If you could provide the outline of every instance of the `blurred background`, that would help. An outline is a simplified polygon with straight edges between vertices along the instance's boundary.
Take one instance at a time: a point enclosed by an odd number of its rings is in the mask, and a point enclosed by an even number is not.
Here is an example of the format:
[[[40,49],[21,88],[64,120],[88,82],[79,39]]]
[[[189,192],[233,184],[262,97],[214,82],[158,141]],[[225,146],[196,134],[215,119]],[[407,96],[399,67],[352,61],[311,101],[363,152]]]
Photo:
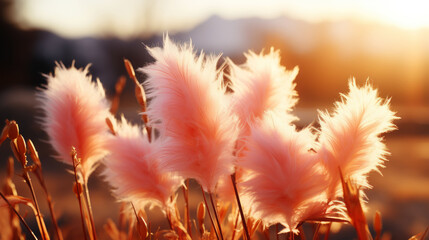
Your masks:
[[[46,82],[43,74],[51,74],[57,61],[69,66],[74,59],[76,66],[83,67],[91,63],[90,73],[102,81],[110,98],[114,92],[114,84],[118,78],[126,73],[123,64],[123,58],[130,59],[135,68],[140,67],[152,61],[145,50],[145,46],[161,46],[163,34],[168,33],[175,42],[188,42],[191,38],[196,50],[232,58],[237,63],[244,63],[243,53],[249,50],[257,52],[273,47],[281,51],[283,65],[290,69],[297,65],[301,68],[296,81],[300,100],[294,113],[300,117],[299,125],[304,126],[317,121],[317,109],[331,109],[333,102],[340,99],[339,93],[347,93],[348,78],[355,77],[360,85],[368,81],[379,90],[381,96],[391,98],[392,107],[402,119],[395,122],[400,129],[384,137],[391,155],[382,176],[374,174],[369,178],[374,189],[367,191],[369,202],[368,216],[370,223],[375,210],[380,210],[383,216],[384,230],[395,239],[405,239],[425,230],[429,223],[429,4],[425,1],[414,0],[404,1],[373,0],[351,1],[329,0],[325,1],[307,0],[302,1],[250,0],[227,1],[169,0],[82,0],[68,1],[46,0],[0,0],[0,121],[16,119],[24,136],[33,139],[45,163],[44,169],[58,210],[61,214],[61,223],[73,232],[73,222],[78,212],[77,203],[71,192],[73,177],[66,172],[65,166],[52,160],[52,150],[43,140],[47,138],[37,123],[38,110],[34,100],[34,92]],[[115,219],[119,208],[110,194],[101,178],[96,174],[89,180],[99,232],[108,217]],[[133,121],[139,122],[138,108],[133,95],[133,83],[128,81],[121,99],[120,112]],[[6,160],[11,153],[4,143],[0,148],[0,180],[4,178]],[[354,232],[345,226],[333,239],[354,238]],[[144,76],[138,75],[140,81],[144,81]],[[29,194],[23,189],[22,195]]]

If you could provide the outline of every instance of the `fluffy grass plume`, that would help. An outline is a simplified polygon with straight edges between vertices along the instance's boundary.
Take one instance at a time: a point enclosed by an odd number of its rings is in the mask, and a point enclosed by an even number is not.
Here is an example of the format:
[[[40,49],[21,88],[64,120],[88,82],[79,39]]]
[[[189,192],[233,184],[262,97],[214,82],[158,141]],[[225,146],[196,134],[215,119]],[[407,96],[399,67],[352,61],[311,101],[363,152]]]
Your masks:
[[[250,134],[249,125],[253,124],[264,117],[266,112],[280,114],[285,121],[283,124],[289,124],[297,118],[290,114],[292,109],[298,101],[294,80],[298,72],[298,66],[290,71],[281,65],[280,52],[271,48],[268,54],[261,53],[257,54],[251,51],[245,54],[246,62],[241,65],[236,65],[229,59],[230,72],[231,88],[233,92],[229,97],[231,98],[231,110],[238,116],[242,131],[236,145],[236,155],[241,156],[246,147],[243,139]],[[234,190],[228,175],[227,177],[218,183],[217,192],[222,199],[235,202]],[[236,173],[237,182],[240,182],[247,172],[237,168]],[[240,197],[245,199],[245,196]]]
[[[320,202],[327,185],[326,177],[314,152],[310,151],[314,146],[315,137],[308,128],[297,132],[293,126],[284,123],[284,119],[270,113],[264,120],[256,125],[251,125],[251,133],[247,140],[247,150],[238,164],[244,169],[251,172],[241,184],[245,193],[251,197],[253,204],[253,208],[267,225],[280,223],[285,227],[285,232],[296,231],[297,224],[304,220],[311,213],[318,212],[313,208],[317,206],[324,207],[324,205],[315,205],[314,202]]]
[[[84,69],[76,69],[73,62],[71,67],[67,68],[62,64],[57,64],[53,75],[47,75],[47,83],[46,88],[37,93],[37,97],[40,107],[44,113],[41,121],[44,129],[48,135],[50,145],[54,148],[58,155],[58,159],[67,164],[72,164],[72,159],[70,153],[73,145],[76,148],[78,156],[81,160],[81,167],[82,175],[86,182],[92,172],[97,164],[108,152],[105,146],[105,141],[107,130],[105,120],[109,113],[109,106],[106,99],[104,90],[99,80],[93,82],[88,74],[89,65]]]
[[[395,125],[391,122],[396,118],[395,113],[390,110],[389,105],[390,99],[384,100],[378,97],[377,90],[373,89],[368,83],[361,87],[357,87],[355,81],[351,80],[349,83],[349,93],[346,95],[342,95],[342,101],[335,103],[335,109],[333,113],[324,112],[320,112],[320,124],[321,126],[319,140],[320,144],[319,157],[323,161],[330,176],[331,180],[330,194],[333,198],[336,191],[341,187],[339,169],[339,167],[346,178],[352,178],[359,185],[365,187],[369,187],[365,176],[372,171],[378,171],[382,167],[388,153],[380,135],[384,133],[395,129]]]
[[[281,65],[280,53],[272,48],[268,54],[264,55],[263,53],[257,54],[251,51],[245,55],[246,61],[243,65],[237,66],[229,60],[229,65],[231,70],[230,77],[232,83],[231,87],[233,91],[233,101],[232,109],[238,116],[242,124],[246,124],[262,117],[266,111],[270,111],[282,113],[286,113],[290,112],[298,100],[296,91],[294,90],[295,86],[294,80],[298,72],[298,66],[289,71]],[[290,121],[295,119],[291,116]]]
[[[109,137],[107,145],[111,153],[104,161],[105,168],[104,173],[105,178],[113,188],[114,195],[120,200],[124,202],[132,202],[139,209],[143,209],[147,206],[158,206],[163,209],[168,205],[170,196],[172,196],[181,183],[180,179],[169,173],[162,173],[157,155],[157,150],[162,143],[157,139],[150,143],[147,137],[139,127],[131,125],[122,117],[122,121],[118,123],[116,134]]]
[[[147,74],[146,87],[148,91],[148,96],[151,100],[146,113],[149,117],[151,125],[160,130],[164,142],[161,153],[161,157],[165,171],[174,171],[186,178],[194,178],[203,186],[204,190],[213,192],[219,176],[232,173],[232,153],[237,134],[236,119],[230,113],[228,101],[225,95],[225,88],[222,83],[222,75],[216,68],[218,57],[205,57],[202,53],[196,57],[191,45],[178,46],[171,42],[169,38],[165,36],[163,48],[148,48],[149,52],[156,61],[141,70]]]

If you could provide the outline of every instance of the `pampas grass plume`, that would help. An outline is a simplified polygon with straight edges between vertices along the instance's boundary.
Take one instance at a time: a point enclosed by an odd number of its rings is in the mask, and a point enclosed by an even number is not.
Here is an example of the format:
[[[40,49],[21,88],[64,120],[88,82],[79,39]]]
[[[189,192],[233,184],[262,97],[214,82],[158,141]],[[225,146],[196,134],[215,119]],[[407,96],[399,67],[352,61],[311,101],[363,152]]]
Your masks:
[[[117,125],[116,135],[109,136],[107,145],[111,153],[104,161],[105,169],[103,173],[106,179],[112,187],[114,195],[121,201],[126,202],[131,202],[139,209],[143,209],[147,206],[158,206],[164,209],[168,206],[170,196],[172,196],[181,183],[180,178],[168,173],[162,173],[159,161],[157,157],[157,151],[162,143],[159,139],[154,140],[150,143],[147,137],[143,134],[143,130],[136,126],[131,125],[123,118]]]
[[[274,114],[270,114],[264,117],[264,121],[251,125],[251,133],[247,141],[247,150],[239,161],[239,166],[250,172],[246,179],[241,183],[242,188],[250,197],[253,203],[253,208],[267,225],[281,223],[285,228],[285,232],[294,231],[299,222],[304,221],[306,216],[317,211],[313,209],[316,202],[322,201],[327,184],[326,177],[314,152],[310,151],[314,146],[315,137],[308,128],[297,132],[293,126],[284,123],[284,119]]]
[[[260,118],[268,111],[283,113],[289,113],[298,101],[294,80],[298,72],[298,66],[291,70],[287,70],[281,64],[280,53],[271,48],[270,52],[265,55],[263,53],[257,54],[251,51],[245,55],[246,59],[245,64],[238,66],[229,60],[230,71],[231,87],[233,91],[232,110],[237,114],[242,124],[248,123]],[[289,121],[296,120],[291,114]]]
[[[47,132],[50,144],[58,154],[58,159],[67,164],[72,164],[70,153],[72,146],[76,148],[78,156],[81,160],[81,170],[85,183],[99,161],[106,155],[108,151],[105,147],[105,138],[107,131],[105,120],[109,113],[109,107],[106,99],[104,90],[99,80],[93,82],[88,74],[89,65],[84,69],[77,69],[73,63],[71,67],[67,68],[62,64],[57,64],[53,75],[47,75],[47,83],[46,88],[37,93],[37,97],[40,107],[43,111],[44,115],[41,120],[43,128]]]
[[[363,187],[369,187],[365,176],[372,171],[378,171],[385,161],[385,157],[388,153],[380,135],[383,133],[395,130],[395,125],[391,122],[396,119],[395,113],[390,110],[389,105],[389,99],[385,100],[378,97],[377,90],[373,89],[367,82],[363,87],[357,87],[354,79],[349,82],[349,93],[346,95],[342,95],[342,101],[335,103],[335,109],[333,113],[324,112],[320,112],[320,132],[319,141],[320,143],[319,156],[323,161],[330,175],[331,181],[331,186],[330,193],[332,197],[340,187],[340,179],[339,170],[340,168],[345,178],[351,178],[359,185]]]
[[[233,171],[232,162],[233,158],[232,153],[237,134],[236,119],[230,112],[228,103],[225,93],[225,88],[222,83],[222,75],[216,70],[217,57],[205,57],[202,53],[196,57],[190,45],[177,46],[166,36],[163,48],[148,48],[149,53],[155,58],[156,62],[143,68],[142,71],[147,74],[146,87],[148,91],[148,96],[151,100],[147,110],[151,125],[160,130],[161,136],[165,140],[161,157],[166,171],[174,171],[186,178],[194,178],[203,186],[204,190],[213,192],[218,179],[223,175],[229,174]]]

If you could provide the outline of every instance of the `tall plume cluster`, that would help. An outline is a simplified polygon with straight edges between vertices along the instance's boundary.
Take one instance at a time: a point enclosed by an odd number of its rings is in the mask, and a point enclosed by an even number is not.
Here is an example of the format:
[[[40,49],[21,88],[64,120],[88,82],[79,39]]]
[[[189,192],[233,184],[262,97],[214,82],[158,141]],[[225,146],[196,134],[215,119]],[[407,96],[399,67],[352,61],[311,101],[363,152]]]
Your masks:
[[[261,222],[266,227],[279,223],[284,226],[283,232],[296,232],[302,222],[344,217],[344,205],[341,201],[342,196],[341,177],[355,182],[360,190],[369,188],[368,173],[381,170],[388,154],[381,134],[396,129],[392,122],[397,118],[389,107],[389,100],[381,99],[376,90],[367,83],[360,88],[353,79],[349,81],[349,92],[343,95],[340,101],[335,103],[332,111],[319,111],[320,128],[316,129],[311,126],[298,130],[293,124],[298,118],[291,113],[299,98],[295,88],[295,78],[298,73],[298,67],[289,70],[281,65],[280,53],[272,49],[267,53],[247,52],[245,64],[237,65],[227,58],[223,67],[217,68],[220,56],[209,56],[203,53],[197,54],[190,44],[178,45],[165,36],[163,47],[147,47],[155,62],[138,69],[147,76],[143,86],[150,101],[144,114],[150,120],[142,126],[131,125],[124,117],[117,119],[110,114],[101,84],[92,82],[87,69],[66,68],[60,64],[53,75],[47,76],[48,84],[38,95],[44,114],[42,122],[51,143],[61,161],[71,164],[70,151],[75,146],[80,162],[82,178],[87,179],[98,163],[104,163],[103,175],[112,188],[113,193],[120,201],[132,203],[138,209],[143,209],[147,206],[159,206],[167,215],[176,198],[177,189],[188,179],[195,179],[206,192],[215,194],[219,202],[230,201],[236,207],[233,186],[236,190],[246,218]],[[110,131],[105,122],[106,118],[111,119]],[[229,180],[233,173],[237,182]],[[149,139],[147,129],[153,132]],[[228,74],[223,73],[228,68]]]

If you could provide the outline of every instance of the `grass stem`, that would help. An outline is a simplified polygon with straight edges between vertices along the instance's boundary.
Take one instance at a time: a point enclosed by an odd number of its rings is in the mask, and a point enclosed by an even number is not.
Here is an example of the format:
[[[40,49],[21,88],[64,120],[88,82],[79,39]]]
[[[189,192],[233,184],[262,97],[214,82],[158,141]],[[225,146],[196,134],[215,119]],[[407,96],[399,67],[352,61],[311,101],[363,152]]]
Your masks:
[[[0,191],[0,195],[3,199],[14,212],[18,217],[22,223],[29,232],[33,238],[34,240],[38,240],[38,239],[34,233],[22,217],[17,211],[10,203],[4,195]]]
[[[45,239],[49,239],[49,236],[46,236],[47,230],[46,232],[46,227],[44,223],[44,221],[41,214],[37,199],[31,179],[27,171],[24,169],[23,177],[30,190],[34,203],[36,210],[38,219],[40,224],[39,229],[41,233],[42,239],[47,240]]]
[[[321,224],[319,223],[317,223],[314,231],[314,234],[312,239],[314,240],[318,240],[319,238],[319,232]]]
[[[217,232],[216,227],[213,220],[212,215],[211,215],[209,206],[206,199],[204,190],[201,185],[201,189],[205,205],[206,205],[206,207],[211,223],[213,230],[215,233],[218,240],[219,240],[219,236]]]
[[[72,148],[72,154],[71,152],[72,157],[74,174],[75,180],[75,185],[76,189],[75,193],[77,197],[79,204],[81,219],[82,228],[84,236],[84,239],[87,240],[87,238],[85,228],[85,223],[84,216],[81,199],[82,191],[81,185],[78,179],[77,170],[77,165],[78,163],[76,157],[77,159],[77,154],[74,148]]]
[[[332,223],[329,223],[327,227],[326,233],[324,239],[324,240],[328,240],[329,238],[331,227]]]
[[[237,226],[238,222],[239,215],[239,211],[237,209],[237,213],[235,218],[233,230],[231,240],[234,240]]]
[[[91,225],[93,238],[95,240],[97,240],[96,230],[95,229],[95,225],[94,221],[92,208],[90,198],[89,192],[88,188],[87,183],[88,182],[84,181],[83,188],[84,188],[85,196],[86,205],[88,210],[89,217]]]
[[[250,240],[250,235],[247,226],[244,214],[240,200],[236,184],[236,173],[235,173],[231,175],[231,179],[233,186],[237,202],[238,208],[239,206],[239,211],[241,216],[243,227],[245,231],[246,237],[246,239]]]
[[[212,192],[209,192],[210,199],[212,207],[214,211],[215,217],[218,227],[218,228],[220,235],[221,239],[224,240],[220,221],[217,211],[217,208],[215,203],[214,200]]]
[[[54,225],[55,233],[57,237],[58,240],[63,240],[63,238],[61,230],[59,227],[58,222],[55,216],[53,208],[52,200],[51,196],[48,191],[45,183],[41,169],[40,168],[36,171],[34,172],[39,182],[39,183],[44,191],[47,201],[51,217],[52,221]]]
[[[192,228],[190,216],[189,207],[189,180],[188,178],[185,182],[185,186],[182,187],[185,201],[185,216],[186,228],[189,235],[192,239]]]

